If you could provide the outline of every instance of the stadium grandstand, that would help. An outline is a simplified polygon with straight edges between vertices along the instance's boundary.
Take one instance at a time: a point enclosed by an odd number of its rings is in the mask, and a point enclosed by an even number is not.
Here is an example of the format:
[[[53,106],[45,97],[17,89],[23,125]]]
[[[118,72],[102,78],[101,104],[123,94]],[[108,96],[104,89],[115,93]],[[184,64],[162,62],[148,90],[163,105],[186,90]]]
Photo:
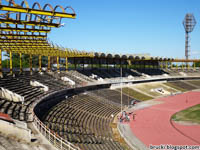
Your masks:
[[[51,149],[70,150],[128,150],[133,148],[123,135],[121,130],[118,130],[120,113],[124,110],[134,107],[134,103],[139,103],[144,104],[154,99],[194,90],[200,89],[200,71],[196,64],[200,62],[200,59],[180,59],[157,57],[153,57],[147,54],[118,54],[82,51],[74,49],[64,48],[48,40],[48,36],[52,28],[58,28],[62,26],[62,19],[75,19],[76,15],[75,10],[71,7],[62,7],[60,4],[54,7],[50,4],[46,4],[42,7],[37,1],[31,6],[24,0],[21,4],[17,4],[14,0],[7,0],[4,2],[0,1],[0,98],[0,149],[17,150],[38,150],[43,149],[47,150]]]

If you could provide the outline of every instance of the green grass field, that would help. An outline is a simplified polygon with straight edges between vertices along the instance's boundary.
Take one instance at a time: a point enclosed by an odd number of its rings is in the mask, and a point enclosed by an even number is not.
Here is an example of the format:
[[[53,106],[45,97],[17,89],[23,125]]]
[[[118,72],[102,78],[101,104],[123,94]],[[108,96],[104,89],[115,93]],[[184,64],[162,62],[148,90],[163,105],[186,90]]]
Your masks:
[[[196,123],[200,124],[200,104],[197,105],[192,107],[179,112],[172,116],[172,120],[177,121],[183,121],[187,122]]]
[[[122,89],[123,93],[127,94],[125,95],[129,95],[129,96],[139,100],[143,100],[141,101],[148,100],[153,99],[153,98],[143,94],[134,90],[130,88],[124,88]]]

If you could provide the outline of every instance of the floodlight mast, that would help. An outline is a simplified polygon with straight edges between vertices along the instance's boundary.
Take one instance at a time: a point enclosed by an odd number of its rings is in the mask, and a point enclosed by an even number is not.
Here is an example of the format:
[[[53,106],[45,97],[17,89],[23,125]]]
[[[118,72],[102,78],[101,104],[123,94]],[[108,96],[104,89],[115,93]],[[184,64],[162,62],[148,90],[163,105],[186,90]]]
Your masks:
[[[185,29],[185,56],[187,61],[189,58],[189,50],[190,52],[189,48],[190,50],[189,39],[190,39],[189,34],[190,33],[192,32],[196,24],[196,21],[193,15],[194,14],[188,13],[187,13],[183,21],[183,25]]]

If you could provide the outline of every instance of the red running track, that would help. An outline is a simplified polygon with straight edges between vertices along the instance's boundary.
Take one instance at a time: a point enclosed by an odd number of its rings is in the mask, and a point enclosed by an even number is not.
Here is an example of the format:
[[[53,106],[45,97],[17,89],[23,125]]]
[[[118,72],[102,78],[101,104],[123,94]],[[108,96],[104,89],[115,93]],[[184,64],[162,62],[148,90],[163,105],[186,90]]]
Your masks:
[[[140,139],[148,148],[150,144],[155,145],[165,144],[180,145],[200,145],[200,125],[190,125],[192,126],[181,125],[171,121],[171,116],[175,113],[195,105],[200,104],[200,92],[190,92],[182,94],[158,99],[156,100],[161,101],[165,102],[163,103],[146,108],[139,110],[138,110],[134,112],[136,115],[135,120],[131,120],[130,125],[132,131],[138,139]]]

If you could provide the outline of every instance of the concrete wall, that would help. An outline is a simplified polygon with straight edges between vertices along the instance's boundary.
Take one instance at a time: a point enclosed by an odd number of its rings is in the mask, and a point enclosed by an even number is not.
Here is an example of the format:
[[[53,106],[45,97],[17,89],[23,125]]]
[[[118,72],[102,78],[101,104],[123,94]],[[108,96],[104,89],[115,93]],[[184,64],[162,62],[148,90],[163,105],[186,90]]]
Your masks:
[[[9,91],[9,90],[2,87],[1,86],[0,93],[0,97],[6,99],[10,101],[17,102],[22,102],[23,104],[24,100],[24,97],[11,91]]]
[[[25,140],[23,141],[30,142],[31,140],[31,130],[27,129],[25,124],[25,126],[20,123],[19,127],[18,125],[17,127],[18,121],[17,124],[15,124],[2,120],[0,120],[0,132],[9,137],[9,136],[16,137],[18,139]]]
[[[37,81],[30,81],[30,85],[36,87],[42,87],[41,90],[45,91],[45,92],[49,90],[49,87]]]
[[[65,77],[61,77],[61,81],[62,80],[66,82],[69,82],[70,85],[75,85],[75,82],[68,78],[69,77],[63,76]]]

